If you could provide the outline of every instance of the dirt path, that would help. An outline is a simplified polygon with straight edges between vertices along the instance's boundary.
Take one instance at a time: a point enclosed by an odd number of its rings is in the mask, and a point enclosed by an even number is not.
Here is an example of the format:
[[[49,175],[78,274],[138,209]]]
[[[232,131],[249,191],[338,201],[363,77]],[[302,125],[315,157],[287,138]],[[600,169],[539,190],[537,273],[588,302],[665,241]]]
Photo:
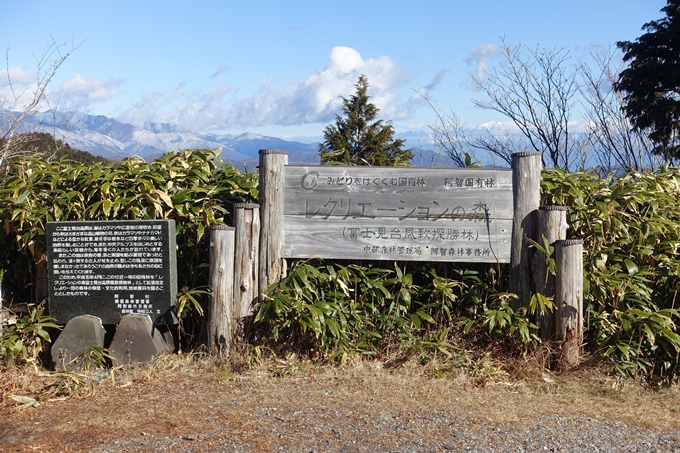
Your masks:
[[[680,451],[679,395],[674,389],[652,392],[633,387],[615,391],[613,379],[586,380],[575,377],[532,383],[498,383],[481,388],[464,378],[434,378],[419,370],[384,370],[369,364],[342,369],[330,367],[289,368],[236,374],[219,369],[138,370],[118,376],[114,384],[106,378],[66,399],[54,398],[35,407],[19,408],[6,391],[0,409],[0,452],[112,452],[135,451],[209,452],[344,452],[527,451],[615,451]]]

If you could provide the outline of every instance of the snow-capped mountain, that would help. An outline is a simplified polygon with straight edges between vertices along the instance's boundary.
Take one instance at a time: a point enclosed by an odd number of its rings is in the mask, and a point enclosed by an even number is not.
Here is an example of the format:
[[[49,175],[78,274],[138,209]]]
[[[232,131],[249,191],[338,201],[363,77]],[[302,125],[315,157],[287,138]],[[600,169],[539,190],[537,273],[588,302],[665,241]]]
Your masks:
[[[46,132],[54,134],[74,147],[111,160],[118,160],[135,155],[149,161],[171,151],[204,148],[211,149],[222,148],[221,156],[224,162],[231,163],[235,168],[253,170],[259,163],[259,149],[281,149],[289,152],[289,164],[316,164],[320,162],[318,151],[319,143],[311,137],[301,137],[299,141],[260,135],[252,133],[232,134],[199,133],[178,131],[170,124],[160,123],[147,123],[140,127],[100,115],[95,116],[82,113],[71,114],[44,112],[25,119],[22,132],[35,131]],[[395,135],[406,140],[406,146],[412,148],[414,155],[411,163],[416,166],[451,166],[452,162],[444,155],[435,153],[427,138],[410,131],[406,131]]]
[[[319,163],[317,143],[304,143],[250,133],[234,135],[228,134],[201,134],[189,132],[178,132],[169,124],[147,123],[142,128],[100,115],[96,116],[79,113],[68,117],[64,114],[47,112],[38,114],[25,121],[25,129],[54,133],[75,148],[112,160],[120,160],[128,156],[137,155],[148,161],[158,157],[170,151],[200,148],[222,148],[221,156],[224,161],[232,163],[235,167],[254,169],[258,161],[258,153],[260,149],[282,149],[289,152],[289,163]]]

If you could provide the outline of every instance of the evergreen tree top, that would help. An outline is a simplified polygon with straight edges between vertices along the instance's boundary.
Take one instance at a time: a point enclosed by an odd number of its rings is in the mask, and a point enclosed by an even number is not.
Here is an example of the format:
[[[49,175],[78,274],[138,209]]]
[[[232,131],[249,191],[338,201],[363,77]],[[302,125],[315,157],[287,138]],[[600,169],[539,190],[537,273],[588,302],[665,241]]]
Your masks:
[[[409,165],[409,161],[413,156],[411,149],[403,149],[404,139],[394,139],[395,133],[391,121],[376,120],[380,109],[370,102],[368,77],[361,75],[355,86],[356,92],[348,98],[343,98],[343,116],[336,115],[335,123],[326,127],[324,133],[324,141],[319,148],[322,164],[349,165],[373,165],[382,166]]]

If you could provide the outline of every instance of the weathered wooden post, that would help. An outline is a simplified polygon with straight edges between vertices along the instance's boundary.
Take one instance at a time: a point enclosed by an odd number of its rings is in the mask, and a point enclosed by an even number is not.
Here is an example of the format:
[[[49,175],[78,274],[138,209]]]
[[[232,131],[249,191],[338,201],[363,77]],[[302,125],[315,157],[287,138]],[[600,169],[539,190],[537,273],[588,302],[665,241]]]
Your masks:
[[[236,326],[236,335],[238,340],[242,341],[246,338],[252,318],[254,308],[258,300],[259,245],[260,231],[260,221],[259,204],[238,203],[233,205],[234,210],[235,240],[234,304],[234,318]]]
[[[285,262],[283,258],[284,226],[284,168],[288,161],[288,152],[281,150],[260,150],[259,171],[260,229],[258,291],[260,295],[266,293],[268,288],[271,284],[280,280],[285,274]]]
[[[568,208],[563,206],[540,206],[538,212],[539,222],[538,220],[539,231],[537,235],[537,242],[542,245],[544,236],[549,244],[554,246],[555,241],[566,239],[568,226],[567,221],[567,214]],[[533,272],[536,292],[544,295],[547,297],[555,297],[555,276],[550,273],[546,261],[546,256],[536,251],[533,256]],[[538,321],[540,336],[543,341],[553,338],[555,334],[555,324],[556,312],[557,311],[539,316]]]
[[[583,336],[583,323],[582,319],[583,309],[583,240],[559,240],[555,242],[556,278],[556,296],[555,301],[558,312],[557,321],[557,339],[563,342],[560,361],[564,365],[569,366],[577,364],[580,359]]]
[[[35,301],[38,305],[48,298],[48,277],[47,254],[44,252],[36,245],[34,254],[35,284]]]
[[[513,308],[517,308],[528,303],[534,291],[532,279],[529,243],[525,238],[537,239],[537,213],[540,203],[540,184],[542,164],[542,154],[538,152],[521,152],[512,154],[513,186],[513,220],[511,254],[510,291],[517,294],[518,298],[513,304]]]
[[[218,352],[221,356],[227,352],[233,341],[233,300],[235,228],[221,225],[211,226],[210,237],[210,247],[209,256],[210,268],[209,283],[212,294],[209,312],[207,346],[210,353]]]

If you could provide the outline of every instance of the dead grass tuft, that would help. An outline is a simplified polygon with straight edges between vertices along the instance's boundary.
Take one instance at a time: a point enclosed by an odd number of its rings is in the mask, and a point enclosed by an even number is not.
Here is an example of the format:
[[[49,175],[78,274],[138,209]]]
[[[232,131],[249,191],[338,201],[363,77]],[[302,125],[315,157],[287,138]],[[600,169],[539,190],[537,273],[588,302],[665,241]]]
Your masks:
[[[55,402],[72,399],[106,401],[106,407],[123,406],[126,399],[143,395],[146,400],[158,402],[170,398],[177,403],[191,401],[177,417],[190,421],[197,402],[209,394],[237,393],[275,399],[278,405],[285,405],[287,400],[300,402],[300,390],[304,389],[305,401],[324,400],[350,401],[363,411],[379,410],[384,401],[392,411],[426,410],[428,406],[452,405],[482,416],[490,422],[502,422],[520,419],[530,414],[537,416],[557,413],[569,416],[589,416],[597,419],[618,420],[646,428],[678,429],[677,409],[680,398],[677,385],[655,390],[642,388],[637,382],[614,375],[600,362],[591,360],[567,372],[550,372],[544,366],[544,358],[551,351],[540,351],[518,359],[509,365],[501,363],[490,354],[476,356],[462,351],[449,356],[442,354],[425,361],[415,356],[397,366],[390,362],[351,356],[345,364],[323,364],[292,354],[286,357],[276,357],[270,350],[250,351],[256,358],[244,354],[245,349],[225,357],[215,357],[198,353],[161,356],[146,364],[77,374],[47,373],[33,367],[13,367],[0,370],[0,390],[2,408],[25,407],[11,397],[19,395],[50,405],[50,411],[60,411]],[[83,385],[55,392],[60,381],[78,378]],[[129,414],[122,417],[126,423],[113,428],[122,429],[147,420],[129,420]]]

